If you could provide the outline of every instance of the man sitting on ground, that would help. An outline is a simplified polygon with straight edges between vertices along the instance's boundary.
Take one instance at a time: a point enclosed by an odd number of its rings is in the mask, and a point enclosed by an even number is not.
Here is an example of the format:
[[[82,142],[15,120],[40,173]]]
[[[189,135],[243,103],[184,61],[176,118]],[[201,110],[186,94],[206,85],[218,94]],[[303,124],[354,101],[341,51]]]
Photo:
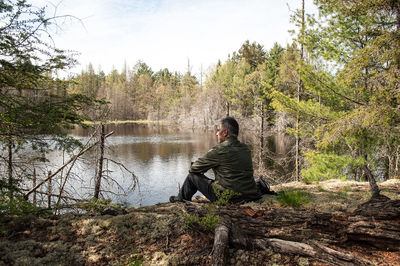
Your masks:
[[[247,145],[243,144],[238,140],[239,126],[236,120],[231,117],[226,117],[221,120],[217,133],[219,144],[215,146],[202,157],[193,163],[178,195],[170,197],[170,202],[174,202],[186,200],[190,201],[195,193],[199,191],[208,199],[212,202],[217,201],[217,196],[213,187],[220,193],[228,189],[240,194],[231,199],[232,202],[245,202],[260,199],[261,195],[257,188],[253,175],[253,170],[251,152]],[[210,179],[203,174],[210,169],[214,170],[215,180]]]

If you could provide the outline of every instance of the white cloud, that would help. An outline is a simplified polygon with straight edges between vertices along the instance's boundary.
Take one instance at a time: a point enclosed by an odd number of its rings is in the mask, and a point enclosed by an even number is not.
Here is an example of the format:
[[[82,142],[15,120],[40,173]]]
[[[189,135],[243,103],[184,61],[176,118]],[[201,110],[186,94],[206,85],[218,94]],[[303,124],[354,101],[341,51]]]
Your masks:
[[[58,46],[80,52],[79,62],[82,64],[74,69],[77,73],[90,62],[97,68],[99,64],[107,74],[113,67],[120,69],[126,59],[128,66],[133,66],[138,60],[142,60],[156,71],[167,66],[172,71],[185,72],[189,58],[194,72],[198,72],[201,64],[205,70],[209,65],[214,64],[220,59],[224,61],[229,53],[239,49],[242,43],[247,39],[258,42],[268,49],[276,42],[284,45],[291,40],[288,30],[294,27],[289,22],[289,11],[286,5],[287,1],[293,9],[300,6],[301,1],[297,0],[282,1],[250,0],[142,0],[63,0],[59,5],[58,14],[70,14],[82,19],[84,27],[76,20],[66,22],[63,26],[63,32],[57,35],[55,39]]]

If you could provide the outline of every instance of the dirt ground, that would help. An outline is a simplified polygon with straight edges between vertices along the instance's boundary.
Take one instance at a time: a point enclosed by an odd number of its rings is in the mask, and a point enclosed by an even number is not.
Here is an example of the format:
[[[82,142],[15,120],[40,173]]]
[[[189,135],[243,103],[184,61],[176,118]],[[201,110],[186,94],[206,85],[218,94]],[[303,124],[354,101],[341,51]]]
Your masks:
[[[151,206],[128,209],[126,214],[119,215],[77,214],[71,213],[43,218],[39,218],[35,216],[17,217],[8,217],[4,225],[9,233],[0,238],[0,265],[162,265],[209,265],[211,261],[211,255],[214,237],[213,233],[197,232],[187,228],[183,217],[181,204],[163,203]],[[310,194],[310,202],[300,207],[311,211],[315,210],[327,212],[352,212],[359,204],[368,200],[371,196],[368,183],[364,183],[349,181],[330,180],[316,184],[290,183],[272,187],[276,191],[301,190]],[[276,253],[270,249],[260,250],[244,250],[230,248],[229,253],[229,265],[322,265],[318,262],[309,257],[292,256]],[[394,252],[378,250],[367,246],[353,245],[349,244],[345,250],[358,255],[377,265],[400,265],[400,251]],[[400,180],[390,180],[379,184],[382,193],[392,199],[400,199]],[[255,210],[260,209],[283,208],[273,195],[265,195],[261,201],[245,204]]]

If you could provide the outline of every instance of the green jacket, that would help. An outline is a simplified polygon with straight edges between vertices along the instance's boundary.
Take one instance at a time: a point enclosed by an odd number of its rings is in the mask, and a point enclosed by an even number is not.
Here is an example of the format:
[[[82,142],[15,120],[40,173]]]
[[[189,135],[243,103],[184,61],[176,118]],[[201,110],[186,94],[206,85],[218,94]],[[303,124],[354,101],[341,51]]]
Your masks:
[[[217,189],[222,191],[228,189],[241,193],[240,200],[252,200],[257,199],[261,196],[258,191],[253,175],[253,170],[251,152],[247,145],[240,142],[237,138],[232,136],[214,147],[203,156],[193,163],[189,171],[191,173],[205,173],[208,169],[213,169],[215,177],[215,182]]]

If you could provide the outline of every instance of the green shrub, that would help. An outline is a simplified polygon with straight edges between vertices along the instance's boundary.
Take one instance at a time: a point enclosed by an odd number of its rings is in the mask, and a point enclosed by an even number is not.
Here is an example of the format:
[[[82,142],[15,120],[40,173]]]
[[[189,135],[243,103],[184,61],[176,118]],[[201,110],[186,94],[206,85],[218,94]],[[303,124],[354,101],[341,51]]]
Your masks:
[[[283,191],[278,194],[278,195],[277,199],[281,206],[290,206],[296,208],[300,207],[302,205],[309,203],[311,197],[310,194],[302,191]]]
[[[219,222],[219,216],[215,214],[214,210],[209,207],[213,206],[211,205],[208,207],[208,211],[205,216],[200,217],[197,213],[192,215],[181,212],[182,216],[184,217],[185,223],[184,225],[186,229],[190,229],[199,230],[203,232],[212,232],[218,224]]]
[[[10,200],[9,196],[6,195],[2,193],[0,195],[0,214],[9,215],[23,215],[25,214],[34,212],[42,209],[35,206],[31,203],[28,201],[24,199],[22,195],[14,195]]]
[[[219,191],[213,183],[213,188],[217,199],[215,202],[211,203],[216,206],[227,206],[231,203],[230,200],[241,195],[241,193],[235,192],[233,190],[227,189],[222,192]]]
[[[200,218],[199,224],[203,230],[208,231],[213,231],[218,224],[219,222],[219,216],[215,214],[214,210],[212,208],[206,215]]]
[[[43,208],[34,206],[33,204],[26,200],[24,198],[21,194],[14,193],[12,198],[9,197],[8,193],[0,193],[0,236],[6,236],[13,230],[9,228],[8,222],[10,218],[12,219],[16,218],[17,219],[21,218],[24,219],[31,219],[28,217],[45,216],[50,215],[52,212]]]
[[[90,212],[100,213],[104,211],[106,208],[110,208],[118,210],[122,210],[123,206],[120,204],[111,203],[111,200],[107,199],[96,199],[94,198],[88,201],[82,201],[75,204],[75,208],[76,207],[85,211]]]
[[[324,153],[313,151],[307,151],[309,152],[304,152],[307,168],[301,171],[303,177],[303,181],[306,183],[318,182],[323,180],[332,179],[337,179],[346,180],[349,170],[364,163],[363,159],[359,158],[354,159],[350,156],[346,155],[338,155],[331,153]]]
[[[221,192],[213,185],[214,191],[217,197],[217,200],[207,206],[207,214],[201,217],[196,214],[192,215],[181,212],[184,218],[185,222],[185,228],[190,228],[196,230],[200,229],[205,232],[212,232],[219,223],[219,216],[215,212],[215,208],[222,206],[226,206],[230,204],[230,200],[235,197],[241,195],[241,194],[228,189]]]

